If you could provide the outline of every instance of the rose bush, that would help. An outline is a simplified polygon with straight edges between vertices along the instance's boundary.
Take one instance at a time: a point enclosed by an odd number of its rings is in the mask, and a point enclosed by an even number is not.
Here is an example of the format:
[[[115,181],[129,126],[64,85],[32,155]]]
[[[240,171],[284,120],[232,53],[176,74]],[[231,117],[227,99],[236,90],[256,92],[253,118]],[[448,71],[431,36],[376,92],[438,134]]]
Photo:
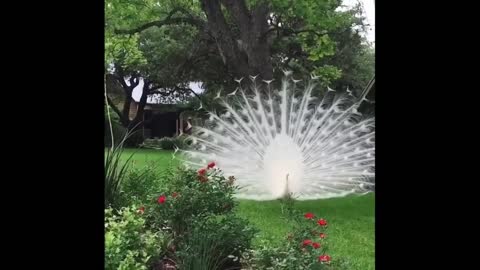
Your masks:
[[[273,245],[266,241],[262,242],[255,250],[251,250],[243,255],[243,264],[248,265],[248,269],[270,269],[278,270],[301,269],[307,270],[338,269],[346,269],[346,264],[341,260],[333,260],[327,251],[328,241],[328,236],[326,232],[328,227],[328,223],[326,219],[317,217],[315,213],[301,213],[294,208],[294,201],[291,195],[281,200],[285,222],[292,225],[292,231],[288,233],[281,245]]]
[[[217,169],[214,162],[210,162],[206,167],[198,170],[179,168],[162,175],[166,179],[160,180],[163,184],[159,189],[155,198],[146,202],[143,209],[144,215],[147,219],[149,228],[158,228],[167,233],[174,239],[170,248],[177,265],[182,268],[189,269],[187,265],[194,265],[205,264],[203,269],[223,269],[230,265],[239,265],[241,254],[251,247],[251,241],[257,231],[246,220],[236,216],[235,211],[238,202],[233,198],[237,188],[233,177],[226,178],[221,170]],[[209,245],[204,243],[216,243]]]

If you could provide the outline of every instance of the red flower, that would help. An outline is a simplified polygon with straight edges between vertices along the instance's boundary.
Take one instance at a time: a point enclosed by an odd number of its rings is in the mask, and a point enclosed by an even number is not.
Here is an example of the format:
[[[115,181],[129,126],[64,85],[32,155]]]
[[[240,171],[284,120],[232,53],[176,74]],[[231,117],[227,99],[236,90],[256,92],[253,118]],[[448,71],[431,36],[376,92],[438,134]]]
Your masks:
[[[211,168],[215,167],[215,162],[210,162],[207,166],[208,169],[212,169]]]
[[[312,241],[308,239],[303,241],[303,246],[307,246],[312,244]]]
[[[313,244],[312,242],[312,247],[316,249],[320,248],[321,245],[318,243],[314,242]]]
[[[320,219],[316,222],[321,226],[326,226],[327,225],[327,221],[324,219]]]
[[[198,175],[202,175],[201,176],[205,175],[206,171],[206,169],[204,168],[202,168],[198,170]]]
[[[326,235],[325,233],[321,233],[320,232],[319,237],[323,239],[324,237],[325,239]]]
[[[138,209],[138,213],[143,214],[145,210],[145,207],[143,206]]]
[[[307,213],[303,216],[307,219],[313,219],[314,215],[314,214],[309,212]]]
[[[165,203],[166,199],[166,196],[163,195],[158,198],[158,203],[161,204]]]
[[[178,196],[179,195],[175,192],[173,192],[172,197],[174,198]]]
[[[331,258],[329,255],[322,255],[318,257],[318,260],[321,262],[330,262]]]

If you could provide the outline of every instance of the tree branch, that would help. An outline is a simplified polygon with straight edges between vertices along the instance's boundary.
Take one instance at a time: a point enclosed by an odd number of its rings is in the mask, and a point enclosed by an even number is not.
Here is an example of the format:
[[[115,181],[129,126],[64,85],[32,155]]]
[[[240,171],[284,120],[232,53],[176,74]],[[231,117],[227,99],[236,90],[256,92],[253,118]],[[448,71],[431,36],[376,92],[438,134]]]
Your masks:
[[[179,90],[188,91],[194,94],[194,96],[198,98],[201,102],[201,99],[199,95],[190,88],[189,87],[185,88],[180,87],[176,87],[177,91]]]
[[[341,34],[349,30],[351,28],[347,27],[341,31],[335,32],[331,32],[325,31],[319,32],[315,30],[311,29],[306,29],[294,30],[289,28],[285,28],[279,27],[274,25],[274,26],[266,31],[263,35],[266,36],[272,32],[277,30],[277,35],[276,39],[283,37],[291,36],[293,35],[297,35],[301,33],[310,33],[314,34],[318,37],[320,37],[326,35],[336,35]]]
[[[137,85],[138,87],[139,81],[138,74],[132,74],[130,78],[129,79],[130,85],[129,87],[133,90]]]
[[[121,65],[115,64],[115,73],[117,74],[112,74],[112,76],[114,76],[121,85],[125,93],[128,95],[129,90],[129,86],[126,83],[124,77],[125,79],[125,74],[123,68],[122,69]]]
[[[175,92],[176,90],[174,89],[172,90],[171,90],[167,92],[165,92],[157,90],[150,91],[148,94],[149,95],[159,94],[165,97],[165,96],[169,96]]]
[[[287,36],[296,35],[302,33],[312,33],[318,36],[328,35],[329,34],[333,34],[330,32],[319,32],[312,29],[305,29],[295,30],[287,28],[282,28],[277,26],[273,26],[273,27],[267,30],[263,35],[265,36],[274,31],[278,31],[280,35],[280,36],[284,37]]]
[[[165,19],[151,22],[145,24],[133,29],[116,29],[114,32],[117,34],[130,34],[130,35],[141,32],[147,29],[155,26],[157,27],[161,27],[165,25],[180,24],[184,23],[185,24],[189,24],[195,26],[201,30],[204,28],[205,22],[200,19],[195,17],[182,8],[174,8],[168,15]],[[180,12],[188,16],[186,17],[179,17],[171,18],[178,12]]]

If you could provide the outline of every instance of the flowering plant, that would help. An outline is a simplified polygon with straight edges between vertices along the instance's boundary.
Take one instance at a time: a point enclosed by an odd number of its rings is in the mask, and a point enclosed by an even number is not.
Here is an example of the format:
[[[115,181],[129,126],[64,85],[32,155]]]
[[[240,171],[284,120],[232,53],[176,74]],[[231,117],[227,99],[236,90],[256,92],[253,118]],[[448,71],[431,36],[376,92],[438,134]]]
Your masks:
[[[173,231],[176,236],[182,235],[194,222],[208,217],[214,215],[222,215],[231,212],[237,204],[233,196],[237,188],[233,183],[224,177],[221,170],[214,168],[214,163],[210,163],[207,168],[203,168],[197,171],[180,168],[176,171],[169,171],[163,176],[169,180],[162,181],[164,184],[154,200],[150,201],[150,205],[146,209],[145,214],[154,226],[167,227]]]
[[[288,223],[293,225],[292,231],[286,237],[280,246],[273,246],[269,243],[264,243],[260,248],[253,250],[248,254],[244,255],[246,263],[252,269],[273,269],[277,270],[298,269],[312,270],[321,269],[331,269],[338,266],[332,263],[332,257],[327,253],[328,235],[326,232],[328,227],[328,221],[312,212],[302,213],[295,209],[293,197],[289,196],[281,200],[282,206],[282,210]]]
[[[146,217],[151,228],[159,228],[172,236],[174,240],[170,248],[172,257],[176,257],[176,264],[180,267],[187,267],[205,262],[206,269],[213,269],[207,263],[215,262],[223,266],[233,263],[239,265],[239,255],[251,246],[251,240],[256,232],[247,221],[235,215],[235,208],[238,202],[233,198],[237,188],[234,177],[225,177],[222,171],[216,167],[215,162],[211,162],[203,168],[196,170],[179,168],[175,171],[167,172],[164,176],[163,184],[157,195],[139,210]],[[193,251],[206,257],[190,255]],[[205,245],[211,242],[216,245]]]

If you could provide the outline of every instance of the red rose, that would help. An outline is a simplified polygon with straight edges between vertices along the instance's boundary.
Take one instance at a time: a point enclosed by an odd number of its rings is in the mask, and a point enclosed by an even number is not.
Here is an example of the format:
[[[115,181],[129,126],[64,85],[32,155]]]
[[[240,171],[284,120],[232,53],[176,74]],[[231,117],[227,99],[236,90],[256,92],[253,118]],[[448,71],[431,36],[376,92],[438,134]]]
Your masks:
[[[314,242],[313,244],[312,242],[312,247],[316,249],[320,248],[321,245],[318,243]]]
[[[138,209],[138,213],[143,214],[145,210],[145,207],[143,206]]]
[[[163,195],[158,198],[158,203],[161,204],[165,203],[166,199],[166,196]]]
[[[198,175],[202,175],[201,176],[205,175],[206,171],[206,169],[204,168],[202,168],[198,170]]]
[[[327,221],[324,219],[320,219],[316,222],[321,226],[326,226],[327,225]]]
[[[321,262],[330,262],[331,258],[329,255],[322,255],[318,257],[318,260]]]
[[[323,239],[324,237],[325,239],[326,235],[325,233],[321,233],[320,232],[319,237]]]
[[[215,167],[215,162],[210,162],[207,166],[208,169],[212,169],[211,168]]]
[[[315,214],[308,212],[310,213],[307,213],[303,216],[307,219],[313,219],[314,215]]]
[[[172,197],[174,198],[178,196],[179,195],[175,192],[173,192]]]
[[[312,244],[312,241],[308,239],[303,241],[303,246],[307,246]]]

